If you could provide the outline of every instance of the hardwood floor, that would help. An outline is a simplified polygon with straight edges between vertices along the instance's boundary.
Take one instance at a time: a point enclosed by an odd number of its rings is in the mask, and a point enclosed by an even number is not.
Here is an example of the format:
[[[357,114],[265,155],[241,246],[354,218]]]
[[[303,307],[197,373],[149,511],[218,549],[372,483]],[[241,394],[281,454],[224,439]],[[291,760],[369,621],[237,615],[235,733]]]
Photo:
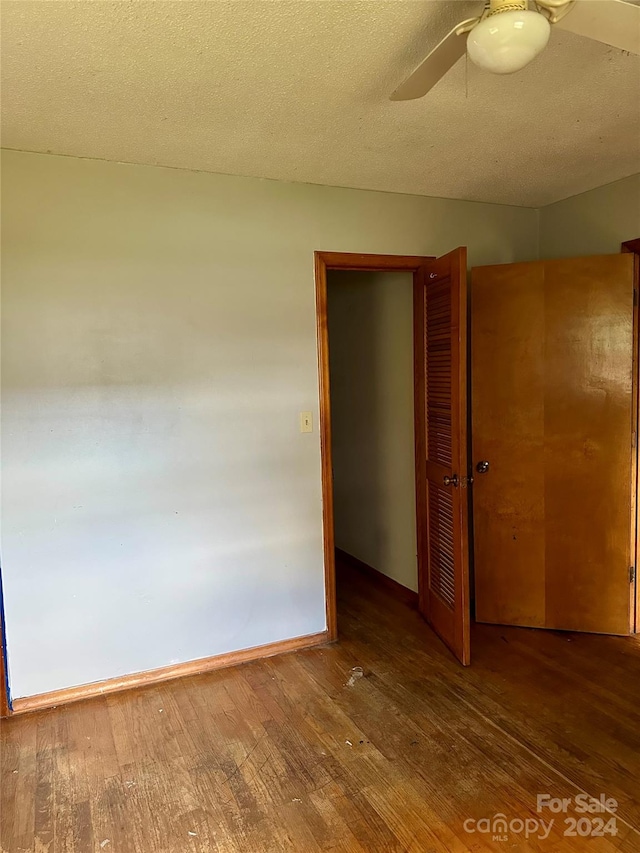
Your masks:
[[[166,853],[181,851],[263,853],[479,851],[640,851],[640,644],[638,640],[475,625],[471,667],[463,670],[416,613],[362,576],[343,567],[339,593],[339,642],[333,645],[14,718],[2,725],[2,851],[49,853]],[[616,837],[563,836],[566,818],[577,817],[572,799],[580,793],[617,799]],[[501,813],[515,823],[505,840],[495,840],[475,822]],[[568,813],[536,812],[537,793],[572,800]],[[517,821],[538,821],[555,819],[547,839],[526,836]]]

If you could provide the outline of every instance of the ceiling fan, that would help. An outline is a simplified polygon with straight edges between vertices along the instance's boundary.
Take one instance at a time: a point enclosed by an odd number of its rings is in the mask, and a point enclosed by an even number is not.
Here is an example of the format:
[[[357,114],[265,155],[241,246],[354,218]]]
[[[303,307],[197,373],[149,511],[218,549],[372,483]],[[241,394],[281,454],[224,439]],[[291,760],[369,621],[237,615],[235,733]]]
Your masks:
[[[477,17],[462,21],[444,37],[415,70],[391,95],[391,100],[409,100],[422,97],[442,78],[466,51],[473,63],[492,73],[501,74],[513,73],[523,68],[541,52],[548,42],[552,25],[632,53],[640,54],[640,5],[623,0],[526,0],[486,0],[482,13]]]

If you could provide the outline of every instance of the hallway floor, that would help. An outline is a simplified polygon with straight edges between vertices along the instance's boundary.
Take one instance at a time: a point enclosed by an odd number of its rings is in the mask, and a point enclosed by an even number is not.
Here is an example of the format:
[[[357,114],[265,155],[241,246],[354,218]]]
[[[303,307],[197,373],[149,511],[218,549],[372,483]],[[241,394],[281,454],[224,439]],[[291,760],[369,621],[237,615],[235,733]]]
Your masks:
[[[462,669],[417,614],[358,573],[343,569],[339,589],[339,642],[332,645],[2,721],[2,851],[49,853],[172,853],[180,851],[259,853],[486,851],[638,851],[640,845],[640,641],[629,639],[475,625],[471,667]],[[609,812],[579,814],[574,797],[583,794],[616,799]],[[535,811],[538,794],[567,799],[566,812]],[[503,824],[491,821],[499,812],[510,825],[505,835]]]

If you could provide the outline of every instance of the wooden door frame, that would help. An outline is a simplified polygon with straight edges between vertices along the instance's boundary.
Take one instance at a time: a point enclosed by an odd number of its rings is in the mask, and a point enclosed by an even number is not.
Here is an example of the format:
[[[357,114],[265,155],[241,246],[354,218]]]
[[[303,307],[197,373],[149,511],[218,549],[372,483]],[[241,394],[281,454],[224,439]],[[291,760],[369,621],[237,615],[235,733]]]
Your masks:
[[[621,252],[635,254],[634,314],[634,327],[633,402],[635,417],[633,428],[635,443],[633,450],[632,493],[632,512],[635,517],[635,527],[632,545],[632,554],[635,560],[635,589],[634,602],[635,606],[631,621],[631,633],[640,633],[640,584],[638,578],[638,572],[640,568],[640,501],[638,493],[638,479],[640,474],[638,462],[638,435],[640,424],[640,323],[639,313],[640,269],[640,237],[621,243]]]
[[[327,629],[329,642],[338,638],[336,591],[334,519],[332,456],[328,319],[327,270],[385,272],[412,272],[414,286],[418,279],[419,271],[427,260],[433,260],[434,256],[413,256],[343,253],[315,251],[316,318],[319,382],[319,425],[321,452],[322,503],[323,507],[323,540]],[[422,583],[419,571],[418,576],[419,589]]]

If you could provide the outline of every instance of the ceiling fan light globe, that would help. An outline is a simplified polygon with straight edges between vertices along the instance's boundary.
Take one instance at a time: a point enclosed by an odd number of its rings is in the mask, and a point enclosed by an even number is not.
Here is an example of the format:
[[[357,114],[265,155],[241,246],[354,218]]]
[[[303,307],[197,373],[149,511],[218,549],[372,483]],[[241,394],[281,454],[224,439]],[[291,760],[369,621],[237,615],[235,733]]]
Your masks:
[[[493,15],[484,19],[472,29],[468,36],[467,51],[470,59],[481,68],[496,74],[509,74],[520,70],[532,61],[547,45],[550,34],[550,24],[546,17],[537,12],[512,10]]]

